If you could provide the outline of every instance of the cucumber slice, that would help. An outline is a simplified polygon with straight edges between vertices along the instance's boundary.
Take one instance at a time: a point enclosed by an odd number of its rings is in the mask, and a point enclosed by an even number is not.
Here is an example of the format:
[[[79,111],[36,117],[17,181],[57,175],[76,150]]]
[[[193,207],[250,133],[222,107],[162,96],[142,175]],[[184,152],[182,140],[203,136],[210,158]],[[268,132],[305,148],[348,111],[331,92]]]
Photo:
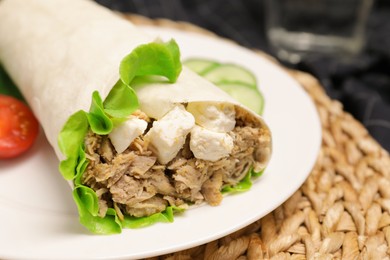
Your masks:
[[[235,99],[260,115],[263,113],[264,103],[264,99],[257,87],[256,77],[248,70],[238,65],[232,64],[221,64],[215,61],[206,59],[196,58],[192,58],[184,61],[183,64],[198,74],[202,76],[216,85],[233,97]]]
[[[253,89],[257,89],[257,84],[255,76],[251,72],[244,68],[240,66],[233,64],[223,64],[219,66],[209,70],[203,76],[207,79],[215,84],[230,83],[235,83],[250,85]]]
[[[199,75],[203,75],[216,67],[218,67],[220,64],[214,61],[205,59],[197,58],[191,58],[193,59],[188,59],[184,61],[183,60],[183,64]]]
[[[234,83],[223,83],[216,85],[226,92],[235,99],[255,112],[261,115],[263,113],[264,103],[264,99],[262,94],[256,89],[250,87],[244,84]]]

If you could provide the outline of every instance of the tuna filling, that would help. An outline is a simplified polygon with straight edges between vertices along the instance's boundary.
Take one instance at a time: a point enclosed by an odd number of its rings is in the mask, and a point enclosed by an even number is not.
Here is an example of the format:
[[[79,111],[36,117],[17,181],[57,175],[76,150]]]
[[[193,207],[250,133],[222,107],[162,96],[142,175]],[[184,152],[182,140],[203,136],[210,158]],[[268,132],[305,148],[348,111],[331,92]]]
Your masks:
[[[107,136],[102,136],[89,132],[85,139],[86,152],[89,164],[82,178],[83,184],[94,189],[99,199],[99,215],[104,217],[108,208],[114,208],[121,219],[124,214],[137,217],[148,216],[165,210],[166,206],[187,207],[192,204],[198,204],[205,202],[214,206],[219,205],[223,198],[220,190],[227,185],[234,185],[241,181],[252,167],[256,170],[262,170],[269,156],[270,151],[262,148],[270,146],[270,134],[268,130],[257,125],[254,120],[249,120],[244,113],[236,113],[236,127],[228,133],[233,137],[234,145],[232,152],[228,157],[222,158],[214,162],[195,158],[189,147],[189,135],[184,145],[175,158],[167,164],[160,164],[142,135],[136,138],[124,152],[118,154]]]

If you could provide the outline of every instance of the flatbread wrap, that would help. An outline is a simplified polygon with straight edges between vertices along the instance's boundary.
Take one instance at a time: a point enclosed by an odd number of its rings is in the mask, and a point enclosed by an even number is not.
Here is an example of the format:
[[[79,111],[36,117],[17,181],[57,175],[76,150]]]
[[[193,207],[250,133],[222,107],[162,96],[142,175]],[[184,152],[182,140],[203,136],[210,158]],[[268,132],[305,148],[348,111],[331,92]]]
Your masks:
[[[139,28],[103,7],[87,0],[1,0],[0,5],[0,61],[17,85],[39,120],[47,138],[61,162],[59,168],[63,176],[71,184],[74,199],[78,207],[81,223],[94,233],[118,233],[124,228],[144,226],[159,221],[172,221],[173,211],[182,211],[191,205],[206,202],[211,205],[219,205],[223,198],[222,192],[263,171],[269,162],[272,148],[271,134],[263,118],[241,104],[214,85],[181,65],[179,48],[174,40],[163,42],[142,32]]]

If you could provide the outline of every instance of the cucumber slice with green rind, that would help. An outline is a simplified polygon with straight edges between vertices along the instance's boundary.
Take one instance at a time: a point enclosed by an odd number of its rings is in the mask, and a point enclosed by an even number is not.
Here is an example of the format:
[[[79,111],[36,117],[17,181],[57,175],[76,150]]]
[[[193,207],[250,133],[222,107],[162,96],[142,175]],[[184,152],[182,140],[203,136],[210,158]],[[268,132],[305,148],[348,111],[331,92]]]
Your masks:
[[[261,93],[257,87],[257,83],[256,78],[252,72],[238,65],[229,63],[221,64],[215,61],[201,58],[191,58],[183,62],[183,64],[192,70],[210,81],[222,89],[239,102],[261,115],[263,113],[264,103],[264,99]]]
[[[199,75],[203,75],[207,73],[220,65],[219,63],[211,60],[199,58],[193,58],[183,61],[183,64]]]
[[[218,84],[218,88],[219,87],[226,92],[235,99],[242,104],[253,110],[254,112],[260,114],[260,116],[263,112],[264,106],[264,100],[263,96],[260,91],[257,90],[259,89],[254,89],[250,87],[248,87],[248,85],[236,83],[224,83],[222,84]]]
[[[256,78],[251,72],[244,68],[238,65],[234,64],[221,64],[221,65],[207,71],[209,72],[203,74],[202,76],[215,84],[220,85],[218,84],[232,83],[245,84],[250,86],[254,89],[257,89],[257,83]]]

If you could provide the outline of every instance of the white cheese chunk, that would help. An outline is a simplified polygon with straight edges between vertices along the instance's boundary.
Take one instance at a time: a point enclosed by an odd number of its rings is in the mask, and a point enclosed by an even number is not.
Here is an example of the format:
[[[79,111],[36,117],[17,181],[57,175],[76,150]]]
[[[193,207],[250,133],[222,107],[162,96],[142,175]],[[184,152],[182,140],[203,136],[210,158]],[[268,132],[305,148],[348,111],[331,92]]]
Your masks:
[[[147,121],[143,120],[136,117],[130,117],[130,118],[113,129],[111,133],[109,134],[109,138],[115,149],[119,153],[121,153],[127,149],[134,140],[137,137],[144,133],[147,127]]]
[[[191,113],[186,111],[183,105],[178,105],[171,110],[159,120],[153,122],[153,126],[146,135],[146,138],[149,140],[153,150],[156,154],[160,163],[165,164],[172,160],[183,146],[185,142],[187,136],[195,124],[195,120]]]
[[[201,126],[209,130],[217,132],[225,133],[231,131],[235,126],[235,112],[234,105],[230,104],[223,103],[197,102],[193,102],[188,104],[187,109],[195,118],[196,123]]]
[[[220,133],[209,130],[199,126],[195,126],[191,131],[190,148],[196,158],[211,161],[216,161],[224,157],[226,157],[230,154],[232,150],[234,145],[233,138],[229,134],[225,133]]]

